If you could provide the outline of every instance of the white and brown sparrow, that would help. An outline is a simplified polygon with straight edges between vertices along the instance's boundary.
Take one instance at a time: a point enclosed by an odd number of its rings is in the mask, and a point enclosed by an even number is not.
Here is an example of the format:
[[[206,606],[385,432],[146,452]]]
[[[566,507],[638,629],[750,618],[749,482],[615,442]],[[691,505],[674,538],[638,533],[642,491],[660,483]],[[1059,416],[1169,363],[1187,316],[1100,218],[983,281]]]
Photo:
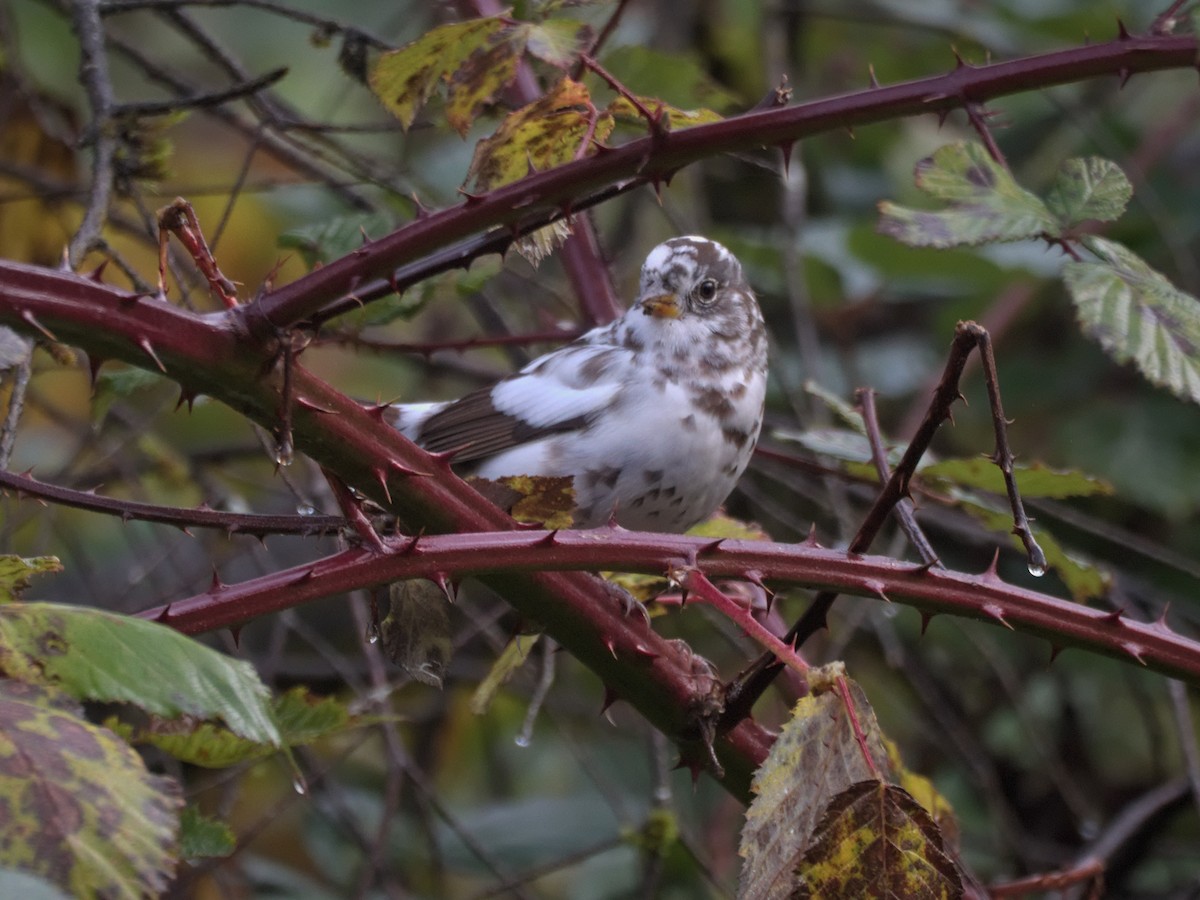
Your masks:
[[[680,532],[707,518],[723,503],[749,462],[762,424],[767,368],[767,342],[762,315],[737,259],[722,244],[696,235],[670,239],[651,250],[641,271],[639,299],[623,316],[528,364],[521,371],[457,401],[397,405],[393,418],[402,433],[430,451],[456,451],[454,462],[485,478],[524,475],[574,476],[576,527],[596,527],[612,519],[629,529]]]

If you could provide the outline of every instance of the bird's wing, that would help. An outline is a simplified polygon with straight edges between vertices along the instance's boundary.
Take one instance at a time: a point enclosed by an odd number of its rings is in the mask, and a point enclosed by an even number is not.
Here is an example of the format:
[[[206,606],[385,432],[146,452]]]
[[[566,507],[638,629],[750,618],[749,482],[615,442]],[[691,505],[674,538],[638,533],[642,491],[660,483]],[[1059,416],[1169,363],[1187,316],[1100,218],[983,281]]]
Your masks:
[[[491,387],[474,392],[431,415],[420,428],[418,442],[432,452],[456,450],[455,461],[476,460],[559,433],[582,428],[613,401],[622,386],[618,376],[626,367],[630,353],[623,347],[576,342],[535,361],[523,370]]]

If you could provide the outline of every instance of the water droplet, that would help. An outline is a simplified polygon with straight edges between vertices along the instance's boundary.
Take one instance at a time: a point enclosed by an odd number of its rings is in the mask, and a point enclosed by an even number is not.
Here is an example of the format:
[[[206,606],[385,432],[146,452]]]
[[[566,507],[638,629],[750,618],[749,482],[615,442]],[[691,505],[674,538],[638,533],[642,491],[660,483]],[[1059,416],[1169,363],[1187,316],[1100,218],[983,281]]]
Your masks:
[[[316,511],[315,507],[309,504],[301,503],[296,508],[297,515],[306,516],[311,516],[315,515]]]
[[[531,735],[525,730],[523,730],[515,736],[514,741],[517,747],[525,748],[529,747],[531,743]]]
[[[374,622],[368,625],[366,632],[366,640],[371,644],[376,644],[380,639],[380,630],[378,624]]]
[[[1031,575],[1039,578],[1045,575],[1046,571],[1046,566],[1032,562],[1028,565],[1028,569]]]
[[[295,792],[300,795],[306,795],[308,792],[308,786],[302,774],[297,773],[294,778],[292,786]]]
[[[289,440],[277,442],[274,453],[274,460],[277,465],[284,467],[290,466],[294,460],[294,448]]]

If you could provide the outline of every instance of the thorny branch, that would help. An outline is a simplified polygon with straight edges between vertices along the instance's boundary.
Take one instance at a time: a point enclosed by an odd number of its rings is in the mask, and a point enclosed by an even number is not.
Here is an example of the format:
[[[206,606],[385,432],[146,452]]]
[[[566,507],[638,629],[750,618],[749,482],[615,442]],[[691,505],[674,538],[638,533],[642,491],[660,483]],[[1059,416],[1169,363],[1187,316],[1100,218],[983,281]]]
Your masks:
[[[983,359],[996,437],[996,449],[993,459],[1003,474],[1014,517],[1014,532],[1021,537],[1027,549],[1031,572],[1044,573],[1046,563],[1044,555],[1034,540],[1016,488],[1011,455],[1008,447],[994,361],[987,332],[974,322],[960,322],[940,381],[923,419],[896,468],[884,485],[847,549],[850,554],[866,553],[896,504],[910,496],[909,483],[941,424],[951,418],[950,407],[962,396],[959,386],[963,370],[972,349],[978,349]],[[779,671],[780,665],[771,655],[764,654],[734,680],[727,689],[727,703],[723,721],[729,723],[745,718]],[[818,594],[805,612],[784,637],[784,642],[799,647],[815,632],[825,627],[828,613],[837,597],[837,592],[827,590]]]

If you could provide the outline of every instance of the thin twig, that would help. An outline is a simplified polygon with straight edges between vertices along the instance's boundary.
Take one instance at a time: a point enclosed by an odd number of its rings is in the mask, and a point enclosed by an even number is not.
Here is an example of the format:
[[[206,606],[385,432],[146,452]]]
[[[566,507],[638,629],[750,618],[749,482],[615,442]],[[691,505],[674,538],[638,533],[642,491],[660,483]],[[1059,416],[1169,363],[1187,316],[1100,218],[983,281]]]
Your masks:
[[[282,534],[317,536],[338,531],[347,524],[341,517],[320,515],[268,515],[236,513],[203,507],[190,509],[163,506],[102,496],[92,491],[79,491],[36,480],[32,476],[0,471],[0,487],[61,505],[119,517],[125,520],[136,520],[171,525],[184,530],[195,527],[220,529],[232,533],[259,536]]]
[[[15,443],[18,424],[23,411],[25,398],[31,376],[32,364],[33,341],[22,337],[10,331],[6,339],[24,345],[24,357],[14,365],[13,385],[9,395],[9,401],[3,425],[0,429],[0,470],[7,470]],[[0,477],[7,476],[6,472],[0,471]]]
[[[83,221],[68,245],[68,264],[73,267],[77,266],[99,237],[105,225],[113,185],[116,142],[109,127],[115,102],[113,88],[109,77],[107,53],[98,0],[72,0],[72,24],[79,40],[81,53],[79,79],[85,90],[92,113],[89,135],[93,150],[92,177]]]
[[[872,458],[881,483],[885,482],[891,475],[887,459],[887,452],[881,437],[875,405],[875,392],[867,388],[860,388],[856,393],[856,399],[861,411],[872,454]],[[912,500],[904,497],[896,505],[893,511],[898,523],[924,563],[939,568],[943,568],[934,549],[916,521]]]
[[[1200,811],[1200,748],[1197,743],[1194,719],[1192,715],[1187,686],[1183,682],[1172,679],[1167,684],[1172,706],[1173,715],[1184,760],[1193,801]]]

